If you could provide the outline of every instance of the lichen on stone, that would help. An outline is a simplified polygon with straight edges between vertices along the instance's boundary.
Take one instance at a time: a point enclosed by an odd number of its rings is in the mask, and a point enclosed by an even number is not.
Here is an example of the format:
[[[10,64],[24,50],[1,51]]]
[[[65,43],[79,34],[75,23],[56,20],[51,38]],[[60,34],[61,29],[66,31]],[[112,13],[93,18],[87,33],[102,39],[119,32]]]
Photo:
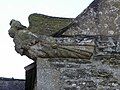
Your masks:
[[[49,68],[43,68],[38,70],[37,74],[41,74],[41,70],[44,71],[44,74],[47,75],[48,71],[57,70],[59,73],[60,78],[56,78],[62,82],[61,84],[60,82],[61,87],[57,90],[109,90],[119,90],[120,88],[120,20],[119,22],[120,16],[120,1],[118,0],[94,0],[81,14],[77,16],[74,20],[70,18],[65,18],[53,17],[40,14],[31,14],[29,17],[29,27],[24,29],[23,25],[18,22],[12,23],[9,32],[10,36],[13,38],[15,45],[15,49],[19,54],[28,56],[28,57],[36,62],[40,62],[39,63],[37,67],[42,67],[40,66],[47,67],[42,64],[44,60],[48,67],[49,64]],[[52,78],[52,80],[49,77],[50,81],[44,79],[44,81],[50,82],[55,80],[57,79]],[[57,85],[60,83],[56,83],[52,82],[53,83]],[[54,78],[51,73],[49,75]],[[41,81],[41,77],[36,77],[40,79]],[[21,25],[23,29],[19,29],[21,28]],[[41,85],[43,84],[39,83],[37,83]],[[42,74],[44,78],[45,78],[43,74]],[[43,86],[44,87],[47,85]]]
[[[31,14],[28,19],[29,19],[29,25],[28,30],[33,33],[38,34],[46,35],[50,35],[58,30],[59,30],[68,25],[72,22],[73,18],[64,18],[60,17],[62,18],[58,17],[54,17],[41,14],[39,14],[33,13],[35,14]]]

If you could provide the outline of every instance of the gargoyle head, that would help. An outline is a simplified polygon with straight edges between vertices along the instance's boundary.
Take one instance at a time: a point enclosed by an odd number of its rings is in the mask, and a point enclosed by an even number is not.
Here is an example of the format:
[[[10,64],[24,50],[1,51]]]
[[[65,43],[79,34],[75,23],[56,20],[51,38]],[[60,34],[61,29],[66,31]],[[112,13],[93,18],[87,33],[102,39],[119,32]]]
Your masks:
[[[28,27],[22,25],[19,21],[12,19],[10,22],[10,26],[11,26],[8,32],[9,32],[10,37],[14,38],[15,34],[19,31],[17,30],[22,30]]]

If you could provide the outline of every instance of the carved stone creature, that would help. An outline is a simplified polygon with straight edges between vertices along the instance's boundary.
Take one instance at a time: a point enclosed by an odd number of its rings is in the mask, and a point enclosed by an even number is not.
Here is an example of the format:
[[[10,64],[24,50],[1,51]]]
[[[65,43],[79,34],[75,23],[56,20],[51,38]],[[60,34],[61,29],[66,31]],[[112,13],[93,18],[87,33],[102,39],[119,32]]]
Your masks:
[[[80,41],[77,37],[74,37],[70,38],[66,37],[59,39],[61,38],[54,38],[50,36],[42,35],[35,35],[32,33],[28,31],[26,33],[25,30],[21,30],[21,32],[16,33],[16,37],[14,38],[15,46],[16,51],[22,55],[26,55],[30,58],[34,60],[35,60],[39,57],[40,58],[70,58],[90,59],[94,51],[94,39],[86,40],[84,39]]]
[[[9,35],[13,38],[14,38],[15,46],[16,51],[22,55],[26,55],[34,60],[39,57],[46,58],[58,58],[56,57],[63,58],[77,58],[86,59],[90,59],[93,53],[94,47],[94,41],[93,39],[89,40],[85,39],[87,38],[77,39],[79,38],[75,37],[70,38],[66,37],[59,39],[61,38],[54,38],[50,36],[42,35],[38,35],[33,33],[28,30],[26,30],[26,27],[22,25],[19,21],[13,19],[10,23],[11,27],[9,31]]]
[[[16,51],[22,55],[26,55],[30,58],[34,60],[35,60],[39,57],[40,58],[75,58],[86,59],[90,59],[93,53],[94,49],[94,41],[93,39],[87,40],[88,39],[84,37],[80,39],[80,36],[79,39],[76,37],[67,38],[69,37],[59,38],[54,38],[50,36],[44,35],[38,35],[28,30],[29,29],[25,27],[27,26],[23,26],[19,21],[12,19],[10,22],[11,29],[10,27],[9,31],[9,35],[13,38],[14,38],[15,48]]]
[[[28,56],[31,59],[35,61],[35,72],[30,70],[33,70],[33,66],[26,72],[32,73],[35,80],[28,80],[26,83],[33,82],[27,86],[36,85],[32,87],[36,87],[40,90],[96,90],[120,90],[120,31],[120,25],[119,21],[120,13],[120,0],[94,0],[87,9],[86,9],[79,15],[75,18],[71,24],[67,23],[64,27],[58,27],[61,25],[59,24],[56,25],[56,18],[51,17],[43,15],[32,14],[29,18],[29,26],[26,30],[22,24],[19,21],[13,20],[10,22],[11,27],[9,31],[10,36],[12,37],[15,44],[15,49],[19,54]],[[59,18],[58,23],[66,24],[61,22],[62,19]],[[28,74],[28,79],[30,79],[32,75]],[[54,31],[58,30],[56,33],[52,34],[52,32],[56,32]],[[29,89],[27,90],[33,90]]]

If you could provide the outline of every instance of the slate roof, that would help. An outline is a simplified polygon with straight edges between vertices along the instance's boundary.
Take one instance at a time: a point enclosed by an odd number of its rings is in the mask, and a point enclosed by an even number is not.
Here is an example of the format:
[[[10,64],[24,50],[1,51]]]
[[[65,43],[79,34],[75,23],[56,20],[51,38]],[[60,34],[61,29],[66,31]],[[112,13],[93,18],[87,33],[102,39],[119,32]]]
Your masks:
[[[25,80],[24,79],[20,79],[8,78],[0,77],[0,90],[25,90]]]

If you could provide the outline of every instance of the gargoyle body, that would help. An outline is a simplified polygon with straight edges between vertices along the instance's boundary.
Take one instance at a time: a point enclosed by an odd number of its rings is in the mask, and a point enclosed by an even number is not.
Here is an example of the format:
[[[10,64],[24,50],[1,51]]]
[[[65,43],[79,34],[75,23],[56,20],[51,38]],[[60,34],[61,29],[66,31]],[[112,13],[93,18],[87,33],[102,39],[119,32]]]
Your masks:
[[[75,58],[86,59],[90,59],[93,53],[94,47],[94,39],[89,39],[86,37],[78,37],[80,36],[72,37],[55,37],[44,35],[38,35],[33,33],[26,29],[25,25],[24,27],[20,22],[13,20],[15,21],[11,21],[11,27],[9,31],[10,36],[14,38],[15,46],[16,51],[22,55],[26,55],[30,58],[34,60],[38,58],[38,57],[43,58]],[[19,29],[20,28],[22,29]]]

